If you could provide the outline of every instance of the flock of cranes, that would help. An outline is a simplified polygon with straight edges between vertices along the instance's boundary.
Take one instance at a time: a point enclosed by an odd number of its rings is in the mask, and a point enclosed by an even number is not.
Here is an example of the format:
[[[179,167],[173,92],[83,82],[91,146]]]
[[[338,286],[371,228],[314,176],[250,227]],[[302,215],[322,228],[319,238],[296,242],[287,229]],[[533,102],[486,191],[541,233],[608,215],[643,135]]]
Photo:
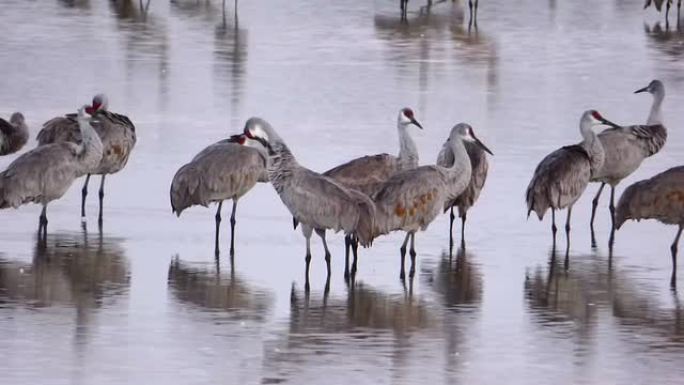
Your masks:
[[[445,141],[434,165],[418,166],[419,155],[410,127],[423,128],[410,108],[401,108],[396,121],[400,147],[397,156],[382,154],[360,157],[320,174],[300,165],[284,140],[266,120],[254,117],[246,121],[243,132],[208,146],[177,171],[171,183],[170,196],[172,211],[179,216],[188,206],[216,204],[215,252],[218,258],[222,203],[232,199],[230,255],[234,256],[237,201],[258,182],[270,183],[292,215],[294,228],[300,226],[305,239],[306,285],[307,289],[311,254],[310,241],[314,231],[322,239],[329,278],[331,256],[326,239],[327,229],[345,234],[345,277],[353,276],[357,271],[358,245],[369,247],[377,237],[396,231],[405,232],[405,238],[400,248],[401,260],[400,277],[405,278],[405,259],[407,247],[411,258],[410,277],[415,274],[415,237],[417,232],[424,231],[440,213],[450,211],[450,249],[453,245],[454,207],[462,220],[461,237],[464,248],[466,213],[476,202],[487,178],[489,150],[467,123],[455,124]],[[616,185],[636,170],[644,159],[660,152],[667,138],[661,108],[665,93],[663,84],[656,80],[635,92],[651,92],[654,100],[646,125],[620,126],[608,120],[595,110],[585,111],[579,120],[582,142],[563,147],[549,154],[537,166],[526,192],[528,215],[535,212],[541,221],[551,208],[553,242],[555,248],[557,210],[568,209],[565,229],[569,253],[571,215],[573,207],[590,182],[600,182],[601,186],[592,204],[592,226],[599,197],[606,183],[611,186],[610,210],[612,225],[610,245],[614,242],[614,233],[626,220],[654,218],[664,223],[679,225],[679,230],[671,248],[673,267],[671,282],[675,283],[677,244],[684,227],[684,167],[676,167],[627,188],[615,209],[614,198]],[[47,205],[62,196],[77,178],[86,176],[82,192],[81,216],[84,220],[88,181],[92,174],[101,175],[98,224],[102,225],[105,177],[124,168],[136,142],[135,126],[126,116],[110,112],[106,95],[98,94],[77,112],[49,120],[37,135],[38,146],[15,159],[0,175],[0,208],[17,207],[32,201],[43,206],[39,222],[39,235],[47,232]],[[23,115],[15,112],[8,122],[0,118],[0,155],[17,152],[27,142],[28,132]],[[597,134],[593,128],[602,125],[610,127]],[[350,272],[350,250],[354,257]]]

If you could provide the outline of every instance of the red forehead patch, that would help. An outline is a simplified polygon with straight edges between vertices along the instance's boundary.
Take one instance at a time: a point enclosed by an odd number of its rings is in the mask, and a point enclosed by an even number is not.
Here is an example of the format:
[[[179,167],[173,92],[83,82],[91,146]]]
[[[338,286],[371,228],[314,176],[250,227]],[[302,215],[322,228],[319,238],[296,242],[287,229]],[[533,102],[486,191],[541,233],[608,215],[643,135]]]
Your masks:
[[[403,111],[404,115],[409,118],[413,118],[414,116],[414,115],[413,111],[409,108],[405,108]]]
[[[598,112],[594,110],[593,112],[592,110],[592,115],[595,119],[599,120],[603,120],[603,118]]]

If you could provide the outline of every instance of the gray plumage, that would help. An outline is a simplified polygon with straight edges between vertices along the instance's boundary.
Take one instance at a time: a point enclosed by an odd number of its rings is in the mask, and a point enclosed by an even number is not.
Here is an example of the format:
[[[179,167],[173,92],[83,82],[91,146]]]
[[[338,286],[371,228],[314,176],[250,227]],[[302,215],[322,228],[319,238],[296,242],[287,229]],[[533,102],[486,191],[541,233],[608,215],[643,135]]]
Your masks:
[[[678,166],[658,174],[651,178],[634,183],[625,190],[619,200],[616,212],[616,228],[618,229],[628,220],[655,219],[665,224],[678,225],[678,231],[671,248],[673,270],[671,282],[674,287],[676,276],[677,245],[684,226],[684,166]]]
[[[646,125],[637,125],[606,129],[598,135],[605,151],[605,161],[603,165],[597,172],[592,174],[591,182],[600,182],[601,185],[592,203],[592,212],[590,224],[593,233],[593,224],[600,196],[606,183],[611,186],[611,196],[609,206],[612,220],[614,216],[614,204],[615,188],[620,181],[632,174],[641,164],[643,160],[659,152],[663,147],[667,139],[667,130],[663,124],[661,107],[665,94],[664,85],[658,80],[654,80],[647,86],[635,92],[648,92],[654,95],[654,99]],[[613,239],[611,235],[611,245]]]
[[[243,135],[236,135],[227,140],[220,141],[209,146],[196,155],[191,161],[180,168],[176,173],[173,179],[170,190],[170,198],[172,210],[178,217],[187,208],[196,205],[207,207],[210,203],[219,203],[216,218],[215,251],[218,255],[218,234],[221,218],[220,213],[223,200],[233,199],[233,209],[231,217],[231,255],[234,255],[234,238],[235,212],[238,200],[245,194],[258,182],[268,182],[265,154],[261,145],[248,139]],[[261,146],[262,150],[256,148]]]
[[[536,168],[526,191],[526,197],[528,217],[533,210],[541,221],[547,210],[552,209],[552,232],[555,246],[556,227],[555,222],[555,210],[568,208],[568,212],[565,229],[569,247],[570,220],[572,207],[587,187],[593,170],[601,169],[604,159],[604,152],[600,141],[592,130],[593,126],[612,123],[606,120],[595,110],[584,111],[580,121],[580,131],[584,139],[580,144],[563,147],[546,156]]]
[[[102,157],[102,143],[84,115],[84,110],[80,109],[76,119],[85,139],[81,143],[61,142],[38,147],[22,155],[12,162],[4,172],[0,173],[0,208],[16,207],[31,202],[40,204],[44,207],[41,216],[41,227],[46,230],[47,221],[46,214],[46,208],[48,203],[61,197],[71,185],[74,180],[98,165]]]
[[[357,158],[327,171],[323,175],[331,178],[344,186],[361,192],[370,197],[376,193],[391,176],[403,170],[417,168],[419,159],[417,147],[408,130],[411,124],[423,129],[419,122],[415,119],[413,111],[409,108],[401,108],[397,120],[397,127],[400,148],[398,156],[386,154],[379,154]],[[345,277],[349,277],[349,250],[352,249],[354,254],[354,260],[351,273],[355,274],[357,266],[357,243],[351,236],[345,236]]]
[[[98,134],[103,145],[103,155],[100,163],[88,173],[82,191],[81,216],[85,218],[85,201],[90,175],[94,174],[102,176],[99,194],[100,202],[98,221],[102,223],[102,206],[104,194],[104,183],[106,175],[116,173],[124,168],[137,141],[135,127],[128,117],[108,111],[108,98],[103,94],[98,94],[93,99],[92,106],[88,106],[87,112],[92,115],[91,124]],[[60,142],[67,142],[80,143],[81,135],[74,115],[67,115],[63,117],[53,118],[44,124],[42,130],[38,133],[37,138],[39,145]]]
[[[0,119],[0,156],[14,153],[20,150],[26,143],[28,139],[28,128],[25,122],[24,116],[20,112],[16,112],[11,115],[9,122],[1,118]]]
[[[400,277],[404,278],[404,265],[406,246],[410,237],[411,241],[410,255],[412,259],[411,276],[415,273],[415,256],[414,239],[416,231],[424,231],[434,219],[438,216],[446,202],[454,199],[463,192],[470,181],[471,173],[470,161],[463,143],[464,139],[475,140],[471,127],[464,123],[460,123],[451,130],[448,142],[453,152],[455,161],[448,168],[437,165],[433,166],[423,166],[410,170],[399,172],[390,178],[373,198],[376,208],[375,230],[372,235],[377,236],[398,230],[405,231],[407,235],[401,248],[401,266]]]
[[[453,210],[454,206],[458,208],[458,212],[462,222],[461,234],[462,238],[462,245],[465,245],[465,225],[468,209],[472,207],[477,200],[484,185],[487,177],[489,166],[485,150],[475,143],[465,142],[465,148],[471,164],[472,171],[470,181],[464,191],[455,199],[445,202],[444,211],[450,210],[450,249],[453,248],[453,224],[455,217]],[[450,167],[454,161],[454,155],[447,141],[443,146],[437,158],[437,165],[445,167]]]
[[[306,279],[308,288],[308,274],[310,262],[310,237],[314,229],[323,240],[328,271],[330,275],[330,255],[325,238],[325,230],[343,231],[345,235],[351,234],[357,237],[363,246],[367,246],[371,243],[375,208],[371,199],[362,193],[345,187],[331,179],[299,165],[288,147],[269,124],[261,118],[250,118],[246,123],[244,133],[250,138],[260,141],[268,150],[269,154],[267,164],[269,179],[282,201],[296,220],[302,224],[302,230],[306,240]]]

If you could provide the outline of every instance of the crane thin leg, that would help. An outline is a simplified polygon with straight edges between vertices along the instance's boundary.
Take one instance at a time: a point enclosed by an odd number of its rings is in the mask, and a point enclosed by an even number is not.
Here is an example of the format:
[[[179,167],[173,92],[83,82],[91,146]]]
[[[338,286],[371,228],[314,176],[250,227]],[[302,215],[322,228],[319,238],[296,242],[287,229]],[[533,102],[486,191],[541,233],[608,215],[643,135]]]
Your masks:
[[[609,240],[609,245],[612,249],[613,243],[614,245],[615,231],[615,208],[614,204],[615,186],[611,186],[610,206],[609,206],[611,218],[611,232]]]
[[[449,247],[450,253],[453,249],[453,222],[454,224],[455,216],[453,206],[450,209],[450,231],[449,229],[450,239]]]
[[[411,279],[412,278],[413,278],[415,274],[415,270],[416,252],[414,247],[415,243],[415,232],[411,232],[413,233],[410,233],[411,237],[410,246],[411,266],[409,275]]]
[[[358,240],[356,236],[352,236],[352,240],[351,245],[353,253],[353,257],[354,257],[351,271],[352,277],[354,277],[357,271],[358,251]]]
[[[592,211],[590,223],[590,226],[592,234],[594,233],[594,221],[596,212],[600,197],[604,188],[606,183],[601,183],[601,185],[596,195],[592,201]]]
[[[220,201],[215,215],[215,256],[219,257],[219,233],[221,218],[221,213],[222,205],[223,201]]]
[[[400,249],[401,259],[400,279],[404,279],[405,277],[405,272],[404,267],[405,261],[406,247],[411,233],[407,233],[405,239]]]
[[[234,257],[234,246],[235,230],[236,218],[235,218],[237,203],[237,199],[233,199],[233,204],[232,211],[230,219],[231,229],[231,234],[230,255]]]
[[[351,246],[352,242],[351,239],[351,235],[345,235],[345,269],[344,276],[345,280],[349,278],[350,274],[349,269],[349,259]]]
[[[326,238],[326,230],[324,229],[316,229],[316,232],[322,240],[322,241],[324,248],[325,254],[325,258],[327,269],[327,274],[329,278],[331,274],[331,255],[328,248]]]
[[[98,223],[101,227],[102,226],[103,220],[103,204],[104,194],[105,174],[103,174],[101,180],[101,182],[99,192],[99,208]]]
[[[305,271],[305,291],[308,292],[310,291],[309,274],[310,264],[311,258],[310,241],[313,229],[307,225],[302,225],[302,232],[305,237],[306,243],[306,253],[305,260],[306,264]]]
[[[91,175],[87,174],[82,190],[81,215],[81,219],[85,219],[86,215],[85,210],[85,206],[86,198],[88,193],[88,189],[87,189],[89,181]]]
[[[672,261],[672,265],[671,286],[675,287],[676,285],[677,259],[678,245],[682,232],[684,229],[684,225],[680,225],[677,234],[671,247]]]
[[[465,246],[465,227],[467,216],[467,212],[464,212],[461,218],[462,223],[461,232],[461,246],[464,250]]]
[[[39,218],[39,236],[42,230],[43,236],[46,236],[47,232],[47,226],[48,222],[46,214],[47,204],[44,204]]]
[[[568,268],[570,244],[571,216],[573,206],[571,205],[570,205],[567,210],[567,215],[565,227],[566,237],[566,257],[565,261],[566,267],[565,265],[566,270]]]
[[[553,239],[554,245],[555,243],[557,228],[555,222],[555,210],[556,209],[552,208],[552,228],[551,226]]]

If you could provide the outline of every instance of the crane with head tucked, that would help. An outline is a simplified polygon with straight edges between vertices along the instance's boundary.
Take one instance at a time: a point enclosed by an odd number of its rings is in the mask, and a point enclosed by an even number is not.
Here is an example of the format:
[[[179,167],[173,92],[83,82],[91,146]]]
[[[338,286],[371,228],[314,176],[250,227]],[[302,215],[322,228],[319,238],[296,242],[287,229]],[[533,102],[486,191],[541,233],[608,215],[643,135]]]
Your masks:
[[[9,122],[1,118],[0,119],[0,156],[14,153],[18,151],[26,144],[29,135],[27,126],[23,114],[19,112],[16,112],[11,115]]]

